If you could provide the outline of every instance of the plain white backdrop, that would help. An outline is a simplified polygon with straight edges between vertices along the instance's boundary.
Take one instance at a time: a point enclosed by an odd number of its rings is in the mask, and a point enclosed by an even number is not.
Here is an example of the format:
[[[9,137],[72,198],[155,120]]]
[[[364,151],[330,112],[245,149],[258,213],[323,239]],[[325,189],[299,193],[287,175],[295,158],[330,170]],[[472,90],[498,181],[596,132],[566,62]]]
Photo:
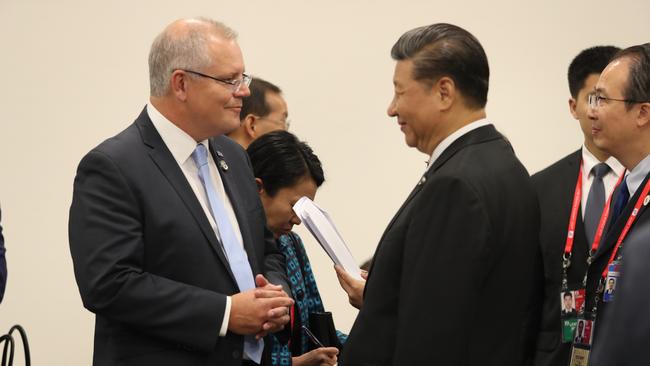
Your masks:
[[[396,122],[384,113],[392,95],[393,62],[388,51],[402,33],[414,27],[439,22],[452,22],[472,32],[483,43],[492,69],[487,116],[509,139],[531,174],[578,148],[582,138],[577,124],[568,113],[566,70],[571,59],[583,48],[607,43],[624,47],[650,41],[650,3],[646,0],[592,1],[391,1],[387,0],[341,1],[211,1],[207,0],[163,1],[0,0],[0,108],[0,200],[10,276],[4,301],[0,306],[0,333],[16,322],[25,326],[29,335],[35,365],[87,365],[91,364],[94,316],[83,308],[74,279],[67,237],[67,222],[75,168],[83,155],[104,139],[124,129],[138,114],[148,99],[148,49],[154,37],[171,21],[180,17],[205,16],[220,20],[237,30],[248,71],[283,87],[292,120],[291,130],[311,145],[323,163],[327,178],[315,201],[330,212],[359,262],[371,256],[386,225],[423,172],[427,157],[406,147]],[[334,313],[338,328],[349,331],[356,315],[338,284],[330,261],[303,227],[297,229],[306,243],[326,307]]]

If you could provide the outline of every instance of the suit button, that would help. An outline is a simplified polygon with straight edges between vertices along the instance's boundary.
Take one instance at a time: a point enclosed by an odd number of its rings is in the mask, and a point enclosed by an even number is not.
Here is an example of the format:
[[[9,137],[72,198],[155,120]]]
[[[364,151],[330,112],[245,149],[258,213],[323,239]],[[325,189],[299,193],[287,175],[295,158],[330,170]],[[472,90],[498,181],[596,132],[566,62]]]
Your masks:
[[[242,356],[240,351],[238,350],[234,350],[232,353],[233,358],[236,359],[240,359]]]

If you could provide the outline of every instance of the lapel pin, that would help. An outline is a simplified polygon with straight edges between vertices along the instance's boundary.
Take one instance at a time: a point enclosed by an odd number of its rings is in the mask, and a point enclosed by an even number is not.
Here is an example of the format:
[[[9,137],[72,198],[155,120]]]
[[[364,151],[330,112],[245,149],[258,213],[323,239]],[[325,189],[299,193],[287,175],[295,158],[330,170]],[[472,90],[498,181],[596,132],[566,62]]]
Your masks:
[[[421,185],[425,183],[426,182],[426,178],[424,175],[420,180],[418,184],[419,185]]]
[[[219,165],[221,169],[225,172],[228,171],[229,168],[227,164],[224,160],[219,160]]]
[[[221,152],[217,150],[216,153],[218,157],[223,158],[224,156],[222,152],[221,154]]]
[[[647,204],[650,203],[650,195],[648,195],[644,198],[643,205],[645,206],[649,205]]]

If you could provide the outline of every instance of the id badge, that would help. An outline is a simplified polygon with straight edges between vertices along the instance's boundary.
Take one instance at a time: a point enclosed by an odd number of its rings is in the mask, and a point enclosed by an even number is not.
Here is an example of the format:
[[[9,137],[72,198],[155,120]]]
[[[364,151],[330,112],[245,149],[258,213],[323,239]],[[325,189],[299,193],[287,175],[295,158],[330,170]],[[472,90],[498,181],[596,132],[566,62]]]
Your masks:
[[[560,304],[561,312],[560,316],[562,324],[562,343],[570,343],[574,341],[574,335],[578,320],[578,315],[584,312],[585,288],[578,288],[576,289],[569,289],[561,291],[560,296]]]
[[[590,350],[588,349],[578,347],[574,345],[572,348],[569,366],[588,366],[589,356]]]
[[[577,319],[569,366],[588,366],[589,356],[593,338],[593,332],[595,323],[592,317],[582,316]]]
[[[613,301],[616,289],[620,275],[620,261],[613,261],[608,267],[607,276],[605,282],[605,288],[603,294],[603,302],[609,302]]]

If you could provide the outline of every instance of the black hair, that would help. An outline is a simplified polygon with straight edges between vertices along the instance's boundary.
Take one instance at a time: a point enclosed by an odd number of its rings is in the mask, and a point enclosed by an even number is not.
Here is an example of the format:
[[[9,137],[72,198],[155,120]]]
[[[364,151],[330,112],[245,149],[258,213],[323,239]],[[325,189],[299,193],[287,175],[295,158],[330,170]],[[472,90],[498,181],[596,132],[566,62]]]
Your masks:
[[[600,74],[620,49],[614,46],[595,46],[581,51],[571,62],[568,69],[568,81],[570,93],[573,98],[577,99],[579,92],[584,86],[587,78],[593,74]]]
[[[279,87],[271,83],[260,78],[254,77],[249,86],[251,95],[243,99],[240,115],[240,120],[251,114],[261,117],[267,116],[271,111],[266,99],[267,93],[281,94],[282,92]]]
[[[252,142],[247,149],[253,168],[254,176],[262,180],[263,187],[269,196],[274,196],[280,189],[293,186],[306,176],[310,177],[319,188],[325,180],[321,162],[310,147],[305,142],[298,140],[296,136],[287,131],[277,130],[263,135]]]
[[[569,296],[569,297],[573,297],[573,295],[570,291],[566,291],[565,293],[564,291],[563,298]]]
[[[468,107],[477,108],[484,108],[486,104],[489,85],[489,67],[487,57],[483,48],[478,40],[469,32],[455,25],[443,23],[432,24],[432,25],[415,28],[403,34],[392,48],[391,53],[392,58],[398,61],[412,59],[414,64],[413,71],[413,79],[432,83],[444,76],[450,77],[464,97]]]

